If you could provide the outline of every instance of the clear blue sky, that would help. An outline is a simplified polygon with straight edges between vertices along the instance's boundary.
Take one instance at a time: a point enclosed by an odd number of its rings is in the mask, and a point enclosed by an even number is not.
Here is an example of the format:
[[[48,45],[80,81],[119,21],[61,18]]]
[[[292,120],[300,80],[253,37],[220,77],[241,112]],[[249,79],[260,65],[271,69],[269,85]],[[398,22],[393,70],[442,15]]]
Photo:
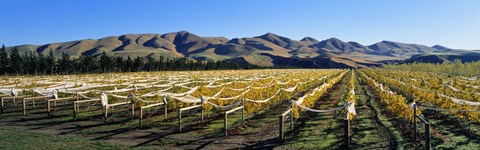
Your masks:
[[[201,36],[223,36],[228,38],[257,36],[269,32],[299,40],[305,36],[310,36],[320,40],[333,37],[346,41],[355,41],[368,45],[384,40],[430,45],[439,44],[453,48],[480,49],[480,0],[474,0],[327,0],[169,0],[122,0],[118,1],[102,0],[0,0],[0,42],[10,46],[24,44],[42,44],[91,38],[95,39],[107,36],[131,33],[164,33],[185,30]]]

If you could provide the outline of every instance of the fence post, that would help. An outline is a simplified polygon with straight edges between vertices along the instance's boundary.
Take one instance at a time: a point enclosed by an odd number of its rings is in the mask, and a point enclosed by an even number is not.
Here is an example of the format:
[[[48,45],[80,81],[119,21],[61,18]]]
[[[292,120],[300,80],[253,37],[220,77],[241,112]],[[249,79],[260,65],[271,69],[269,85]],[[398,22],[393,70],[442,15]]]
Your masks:
[[[413,107],[414,113],[414,117],[413,115],[414,119],[413,117],[414,129],[414,140],[416,144],[417,138],[417,117],[416,110],[416,106],[414,103]]]
[[[166,120],[168,117],[168,111],[167,102],[167,98],[165,95],[163,99],[164,103],[164,119]]]
[[[430,149],[430,123],[426,122],[428,123],[425,123],[425,149],[428,150]]]
[[[135,104],[133,103],[131,104],[132,114],[132,118],[135,118]]]
[[[290,113],[290,127],[292,131],[294,127],[294,118],[293,111],[293,107],[294,103],[293,105],[293,100],[289,102],[291,102],[291,109],[292,111]]]
[[[47,99],[47,110],[48,114],[47,112],[47,117],[50,117],[51,108],[50,103],[49,99],[48,101]]]
[[[143,111],[142,107],[141,109],[140,107],[140,112],[139,116],[140,114],[139,119],[139,126],[142,127]]]
[[[242,108],[242,127],[245,127],[245,122],[244,124],[245,120],[244,122],[245,118],[244,120],[245,110],[245,98],[242,98],[243,107]]]
[[[65,100],[65,109],[69,108],[68,107],[68,100],[69,99]]]
[[[446,83],[443,83],[443,92],[445,96],[446,94]]]
[[[73,102],[73,119],[76,120],[77,116],[77,102]]]
[[[279,136],[280,142],[283,142],[284,137],[283,136],[283,121],[284,123],[283,117],[281,114],[279,117]]]
[[[1,96],[0,101],[1,105],[0,103],[0,110],[1,108],[0,113],[2,113],[4,112],[4,98],[2,97]]]
[[[225,111],[224,116],[224,136],[228,136],[227,123],[227,115],[228,115]]]
[[[107,124],[108,110],[108,105],[104,106],[103,105],[104,113],[104,123]]]
[[[204,112],[203,108],[204,104],[203,106],[204,102],[204,97],[202,96],[200,97],[201,101],[201,123],[203,123],[204,117]]]
[[[22,107],[24,117],[26,114],[26,105],[25,98],[22,98],[22,102],[23,106]]]
[[[349,125],[350,127],[349,114],[348,109],[349,105],[348,100],[345,105],[345,109],[347,109],[347,112],[345,120],[345,132],[344,130],[345,134],[344,136],[345,140],[344,138],[345,142],[345,145],[348,150],[350,142],[349,132],[350,134],[350,129]]]
[[[178,131],[181,132],[182,131],[181,128],[181,111],[179,107],[178,109],[178,114],[177,112],[178,116]]]
[[[349,136],[350,130],[349,125],[350,127],[350,122],[348,118],[346,118],[345,121],[345,145],[348,150],[350,142],[350,138]]]

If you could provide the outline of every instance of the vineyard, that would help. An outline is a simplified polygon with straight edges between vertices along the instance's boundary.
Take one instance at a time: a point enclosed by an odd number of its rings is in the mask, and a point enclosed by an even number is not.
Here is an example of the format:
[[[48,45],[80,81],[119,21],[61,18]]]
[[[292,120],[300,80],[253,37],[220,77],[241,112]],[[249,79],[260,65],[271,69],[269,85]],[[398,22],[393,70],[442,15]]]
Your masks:
[[[85,144],[92,148],[130,148],[231,149],[268,149],[272,148],[287,149],[341,149],[345,148],[362,149],[421,149],[425,148],[444,149],[456,148],[473,149],[480,147],[480,112],[480,80],[475,77],[467,77],[436,72],[418,72],[400,71],[392,69],[362,69],[358,70],[336,69],[277,69],[267,70],[181,71],[42,76],[8,76],[0,77],[1,112],[0,117],[0,140],[0,148],[37,148],[35,142],[46,142],[42,148],[63,147],[54,141],[61,141],[79,149]]]

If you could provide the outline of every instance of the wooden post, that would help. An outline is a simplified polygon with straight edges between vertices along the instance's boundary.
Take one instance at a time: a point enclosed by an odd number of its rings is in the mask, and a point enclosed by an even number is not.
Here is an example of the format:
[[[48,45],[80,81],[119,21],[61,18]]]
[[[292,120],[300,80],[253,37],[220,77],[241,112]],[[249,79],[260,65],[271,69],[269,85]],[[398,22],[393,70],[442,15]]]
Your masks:
[[[51,107],[50,106],[50,102],[51,101],[47,100],[47,117],[50,117]]]
[[[348,111],[349,104],[348,100],[345,105],[345,109],[347,109],[347,112],[345,120],[345,128],[344,133],[345,131],[344,135],[345,133],[344,137],[346,150],[347,149],[349,149],[350,141],[350,129],[349,125],[350,127],[349,115],[350,115]]]
[[[32,107],[35,108],[35,99],[32,99]]]
[[[164,101],[164,119],[166,120],[168,117],[168,111],[167,102],[167,98],[165,95],[163,99]],[[203,112],[203,107],[202,110]]]
[[[80,112],[80,104],[82,103],[77,102],[76,106],[76,110],[79,115]],[[86,104],[88,110],[88,106],[90,105]]]
[[[76,107],[78,107],[75,103],[79,101],[79,95],[77,91],[76,93],[76,102],[74,102],[74,111],[78,111],[78,108]]]
[[[142,107],[141,109],[140,107],[140,111],[139,122],[139,126],[142,127],[143,111]]]
[[[168,108],[166,104],[164,106],[164,120],[167,120],[168,116]]]
[[[22,102],[23,106],[22,107],[24,117],[26,114],[26,105],[25,98],[22,98]]]
[[[178,109],[178,114],[177,112],[178,116],[178,131],[181,132],[182,131],[181,128],[181,111],[179,107]]]
[[[65,109],[69,108],[68,107],[68,99],[66,99],[65,102]]]
[[[345,120],[345,140],[344,138],[345,142],[345,145],[348,150],[350,142],[350,138],[349,136],[350,130],[349,125],[350,127],[350,121],[348,120],[348,116]]]
[[[0,104],[0,110],[1,108],[0,113],[2,113],[4,112],[4,99],[2,96],[0,99],[1,106]]]
[[[417,137],[417,118],[416,109],[416,105],[414,105],[413,108],[414,112],[414,116],[413,120],[415,121],[413,121],[414,125],[414,140],[416,143]]]
[[[104,115],[104,123],[107,124],[108,110],[108,105],[104,106],[103,105]]]
[[[238,107],[237,107],[230,110],[224,112],[224,130],[225,134],[223,135],[227,136],[228,134],[228,118],[227,120],[228,114],[229,114],[233,112],[237,111],[241,109],[243,110],[244,107],[242,106]]]
[[[294,117],[293,119],[294,115],[293,117],[293,112],[290,112],[290,127],[292,131],[294,127]],[[291,103],[291,110],[293,110],[293,103]],[[291,102],[293,102],[292,100]]]
[[[243,107],[242,108],[242,127],[245,127],[245,117],[244,119],[245,113],[245,98],[242,98]]]
[[[443,90],[444,95],[446,95],[446,83],[444,83],[443,86],[444,87]]]
[[[204,108],[203,110],[204,106],[204,97],[202,96],[200,97],[201,101],[201,123],[203,123],[204,117]]]
[[[73,119],[76,120],[77,116],[77,102],[73,102]]]
[[[427,121],[425,124],[425,148],[426,150],[430,150],[430,125]]]
[[[135,107],[134,103],[131,104],[132,114],[132,118],[135,118]]]
[[[228,115],[225,111],[224,116],[224,136],[228,136],[227,123],[228,119],[227,121],[227,115]]]
[[[284,137],[283,134],[283,124],[284,120],[283,115],[280,115],[279,118],[279,136],[280,142],[283,142]]]
[[[14,95],[13,100],[13,104],[15,108],[16,106],[16,100]]]

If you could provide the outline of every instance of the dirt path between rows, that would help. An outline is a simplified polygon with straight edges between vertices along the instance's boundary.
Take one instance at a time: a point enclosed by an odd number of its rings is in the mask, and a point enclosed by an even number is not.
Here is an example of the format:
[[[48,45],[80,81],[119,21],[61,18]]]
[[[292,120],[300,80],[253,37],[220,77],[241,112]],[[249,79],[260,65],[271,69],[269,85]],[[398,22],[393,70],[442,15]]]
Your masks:
[[[374,96],[372,96],[367,84],[356,74],[355,95],[357,97],[356,112],[357,114],[351,124],[351,129],[353,132],[352,138],[351,147],[355,149],[393,149],[397,147],[395,140],[390,136],[386,128],[381,123],[376,113],[377,112],[371,104],[372,101],[377,101]]]
[[[296,122],[294,130],[286,134],[287,138],[284,143],[279,149],[340,149],[343,145],[343,126],[344,128],[343,119],[345,113],[344,109],[326,113],[303,112]],[[325,110],[343,106],[344,104],[343,99],[346,93],[348,80],[350,77],[350,73],[347,73],[339,82],[325,92],[320,98],[315,101],[314,109]]]

